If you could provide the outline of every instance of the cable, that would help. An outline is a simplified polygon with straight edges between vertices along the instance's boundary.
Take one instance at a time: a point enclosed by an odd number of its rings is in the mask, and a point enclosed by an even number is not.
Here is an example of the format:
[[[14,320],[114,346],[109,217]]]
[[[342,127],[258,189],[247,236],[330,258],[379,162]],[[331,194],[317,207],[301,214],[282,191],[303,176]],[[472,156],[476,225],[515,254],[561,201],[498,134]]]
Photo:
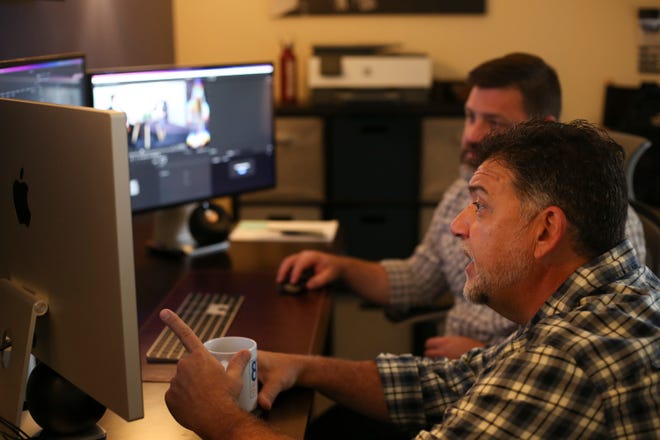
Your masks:
[[[0,433],[2,440],[29,440],[32,438],[17,426],[0,416]]]

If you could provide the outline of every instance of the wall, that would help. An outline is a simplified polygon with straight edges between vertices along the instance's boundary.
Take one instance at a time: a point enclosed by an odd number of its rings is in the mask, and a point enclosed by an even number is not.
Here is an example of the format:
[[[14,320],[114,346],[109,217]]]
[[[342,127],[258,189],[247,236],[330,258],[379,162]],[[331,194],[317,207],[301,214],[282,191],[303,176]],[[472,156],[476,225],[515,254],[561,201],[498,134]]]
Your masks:
[[[173,0],[175,55],[179,63],[198,63],[260,61],[276,61],[281,41],[290,37],[295,40],[300,67],[305,66],[313,44],[401,43],[401,50],[428,53],[434,61],[434,74],[437,79],[463,78],[469,70],[481,61],[513,51],[527,51],[541,55],[558,70],[564,91],[564,119],[583,118],[601,123],[605,83],[610,81],[623,85],[637,86],[640,81],[659,81],[660,75],[639,75],[637,69],[638,22],[637,13],[639,7],[660,7],[660,0],[558,0],[550,1],[530,0],[487,0],[487,13],[483,15],[343,16],[327,16],[274,18],[270,17],[270,0]],[[301,93],[305,97],[306,91],[301,84]],[[306,80],[303,70],[301,83]]]
[[[541,55],[557,68],[564,88],[564,119],[584,118],[601,122],[604,84],[608,81],[635,86],[641,81],[658,81],[660,75],[639,75],[637,71],[638,7],[660,7],[660,0],[556,0],[551,2],[535,0],[487,0],[487,13],[483,15],[344,16],[272,18],[270,14],[270,0],[67,0],[54,1],[34,0],[0,0],[0,59],[78,50],[87,52],[89,67],[167,63],[175,59],[182,64],[248,61],[276,61],[280,42],[288,38],[295,39],[300,66],[304,67],[313,44],[400,43],[401,50],[428,53],[434,61],[434,74],[437,79],[463,78],[469,69],[483,60],[516,50],[530,51]],[[301,69],[301,95],[305,96],[305,71]]]
[[[172,63],[174,59],[172,26],[172,8],[170,0],[62,0],[56,1],[34,0],[0,0],[0,59],[6,59],[64,52],[80,51],[86,53],[88,68]]]

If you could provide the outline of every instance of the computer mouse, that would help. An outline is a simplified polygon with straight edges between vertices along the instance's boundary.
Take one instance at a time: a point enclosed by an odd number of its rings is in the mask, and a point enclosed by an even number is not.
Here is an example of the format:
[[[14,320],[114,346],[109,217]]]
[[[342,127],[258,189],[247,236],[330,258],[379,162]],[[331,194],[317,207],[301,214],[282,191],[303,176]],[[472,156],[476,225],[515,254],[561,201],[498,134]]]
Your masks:
[[[307,282],[315,273],[313,268],[308,268],[304,270],[296,283],[289,282],[289,277],[287,276],[286,280],[278,284],[278,290],[281,294],[292,295],[296,295],[304,293],[307,291],[306,284]]]

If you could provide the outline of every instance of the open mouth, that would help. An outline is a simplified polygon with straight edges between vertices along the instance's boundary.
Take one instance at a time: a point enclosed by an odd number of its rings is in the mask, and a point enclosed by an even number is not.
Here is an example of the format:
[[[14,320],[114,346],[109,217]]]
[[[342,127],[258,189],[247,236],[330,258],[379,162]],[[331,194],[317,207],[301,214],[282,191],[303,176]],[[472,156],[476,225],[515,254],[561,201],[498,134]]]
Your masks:
[[[468,162],[472,162],[472,161],[476,160],[476,152],[472,151],[465,151],[464,155],[463,156],[464,160]]]
[[[465,248],[463,248],[463,252],[466,257],[467,257],[469,261],[466,265],[464,270],[467,276],[470,276],[474,271],[474,259],[470,252]]]

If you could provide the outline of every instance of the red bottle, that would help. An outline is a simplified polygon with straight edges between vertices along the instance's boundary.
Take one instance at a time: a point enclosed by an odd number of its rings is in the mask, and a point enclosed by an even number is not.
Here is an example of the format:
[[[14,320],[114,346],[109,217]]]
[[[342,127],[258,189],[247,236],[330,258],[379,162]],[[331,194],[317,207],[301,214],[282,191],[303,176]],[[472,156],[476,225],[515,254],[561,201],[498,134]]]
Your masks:
[[[293,49],[293,43],[285,43],[282,48],[280,59],[281,81],[280,97],[283,104],[295,104],[297,100],[297,73],[296,58]]]

